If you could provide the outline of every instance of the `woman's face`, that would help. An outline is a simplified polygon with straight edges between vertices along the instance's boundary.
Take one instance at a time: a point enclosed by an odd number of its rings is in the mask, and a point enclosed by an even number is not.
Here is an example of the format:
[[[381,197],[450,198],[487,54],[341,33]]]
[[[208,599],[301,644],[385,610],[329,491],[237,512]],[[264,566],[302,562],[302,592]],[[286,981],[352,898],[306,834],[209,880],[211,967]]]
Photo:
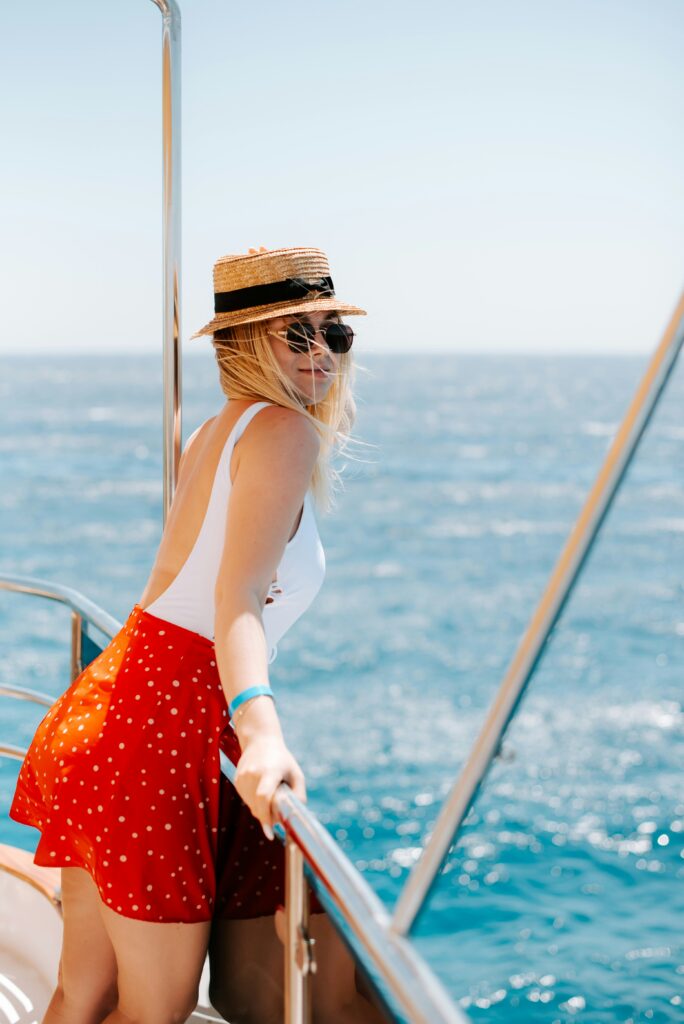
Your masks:
[[[302,397],[304,404],[308,405],[318,403],[325,398],[334,380],[339,367],[340,355],[331,351],[320,332],[316,334],[310,351],[294,352],[290,349],[284,336],[289,323],[308,321],[315,329],[324,328],[327,322],[340,322],[339,314],[333,311],[316,311],[270,319],[267,323],[272,349],[280,367]]]

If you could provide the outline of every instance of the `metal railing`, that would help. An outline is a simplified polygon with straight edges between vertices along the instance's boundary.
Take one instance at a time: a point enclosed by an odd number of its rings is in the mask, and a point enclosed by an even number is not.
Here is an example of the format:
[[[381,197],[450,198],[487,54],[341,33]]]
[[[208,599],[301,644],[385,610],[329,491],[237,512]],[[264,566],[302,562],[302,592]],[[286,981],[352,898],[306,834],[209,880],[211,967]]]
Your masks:
[[[310,1019],[311,1009],[309,979],[315,968],[315,959],[308,931],[308,890],[304,869],[305,864],[323,887],[343,921],[357,939],[369,962],[357,956],[358,962],[365,968],[371,963],[386,991],[379,990],[378,995],[390,1014],[405,1013],[415,1024],[466,1024],[467,1018],[455,1007],[443,986],[410,943],[392,929],[390,914],[360,874],[312,812],[296,798],[288,785],[282,783],[274,798],[275,817],[282,830],[286,848],[285,911],[286,915],[285,974],[286,1024],[303,1024]],[[71,630],[72,663],[86,663],[82,651],[74,652],[74,636],[87,637],[91,624],[111,639],[122,625],[92,602],[70,588],[21,576],[0,573],[0,589],[46,598],[67,605],[80,620],[79,631]],[[5,684],[0,687],[0,695],[49,706],[54,702],[49,696],[26,688]],[[0,755],[21,760],[26,752],[15,746],[0,742]],[[229,760],[222,755],[222,769],[229,778],[234,779],[234,768]]]
[[[364,921],[364,927],[355,932],[368,956],[378,966],[382,955],[384,977],[389,977],[388,960],[391,964],[392,990],[407,1009],[413,994],[430,990],[430,978],[420,973],[420,961],[414,960],[406,939],[427,904],[438,875],[486,775],[503,742],[504,734],[541,659],[546,644],[573,590],[590,551],[676,363],[684,341],[684,297],[683,293],[643,376],[535,610],[504,677],[469,756],[439,814],[430,837],[399,896],[391,920],[371,890],[354,892],[354,909],[341,905],[340,896],[350,891],[343,885],[344,859],[329,835],[306,811],[287,785],[281,784],[273,798],[278,818],[287,832],[287,855],[294,857],[291,847],[298,846],[348,921]],[[307,1005],[306,972],[298,978],[299,990],[291,994],[292,1013]],[[423,1017],[424,1005],[418,1002],[409,1006],[410,1020],[441,1020],[441,1016]],[[435,992],[434,1013],[441,1011]],[[297,1021],[302,1018],[290,1015],[286,1020]],[[299,921],[300,935],[306,922]],[[408,987],[402,990],[402,980],[408,981]],[[232,777],[228,765],[223,768]]]
[[[16,760],[22,761],[26,753],[25,749],[16,746],[5,742],[0,742],[0,757],[5,757]]]
[[[431,1024],[444,1021],[467,1021],[465,1017],[410,942],[393,929],[389,912],[321,823],[295,795],[287,784],[282,783],[276,792],[273,802],[274,817],[285,833],[286,867],[287,961],[297,969],[286,972],[287,1021],[302,1021],[310,1004],[309,980],[314,960],[308,940],[308,903],[304,899],[303,868],[306,863],[322,889],[353,933],[368,960],[376,970],[400,1010],[407,1014],[410,1021]],[[235,777],[234,765],[222,755],[222,771],[233,782]]]
[[[72,682],[79,674],[84,665],[89,663],[102,648],[90,637],[89,626],[93,627],[110,639],[120,630],[122,624],[94,603],[73,589],[50,581],[20,575],[3,573],[0,577],[0,589],[42,597],[64,605],[71,609],[71,663],[70,674]],[[31,699],[30,695],[31,691],[21,688],[25,699]]]
[[[53,706],[53,698],[47,694],[27,688],[21,687],[17,687],[6,684],[0,683],[0,697],[4,696],[27,701],[47,707]]]
[[[91,601],[72,588],[40,579],[14,574],[2,573],[0,577],[0,590],[41,597],[61,604],[71,609],[70,652],[70,679],[74,681],[82,670],[102,649],[90,636],[89,630],[92,626],[110,640],[121,628],[117,620]],[[54,698],[47,694],[28,688],[0,682],[0,696],[24,701],[48,708],[54,703]],[[22,761],[26,751],[18,746],[0,740],[0,756]]]
[[[496,753],[500,748],[507,727],[543,654],[544,647],[570,595],[673,369],[684,341],[684,297],[683,293],[641,380],[589,494],[552,572],[546,587],[508,668],[469,756],[439,814],[430,839],[412,870],[395,908],[392,927],[400,934],[408,935],[426,903],[444,862]]]

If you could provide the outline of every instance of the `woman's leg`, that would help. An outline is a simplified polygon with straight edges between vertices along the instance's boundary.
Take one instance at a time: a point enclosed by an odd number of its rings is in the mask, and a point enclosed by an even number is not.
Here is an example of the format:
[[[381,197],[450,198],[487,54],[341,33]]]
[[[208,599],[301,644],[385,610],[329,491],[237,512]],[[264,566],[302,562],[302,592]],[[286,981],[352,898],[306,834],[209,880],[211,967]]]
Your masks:
[[[178,923],[151,923],[123,917],[101,903],[101,917],[115,952],[118,968],[118,1004],[102,1024],[179,1024],[185,1022],[197,1005],[198,989],[210,931],[210,922],[186,924]]]
[[[42,1024],[98,1024],[117,1004],[117,966],[113,947],[100,916],[101,900],[95,884],[87,871],[80,868],[62,869],[63,942],[58,983]]]
[[[210,967],[210,1000],[215,1009],[231,1024],[281,1024],[283,1017],[283,948],[275,933],[272,915],[243,920],[215,920],[209,945]]]
[[[59,982],[42,1024],[170,1024],[185,1021],[196,1005],[199,981],[206,953],[210,923],[184,924],[154,924],[123,917],[105,906],[90,875],[84,869],[73,868],[62,870],[62,891],[64,918],[64,936]]]
[[[213,1005],[230,1024],[281,1024],[283,1016],[284,967],[283,960],[284,914],[244,920],[215,920],[210,943],[210,997]],[[317,913],[310,916],[310,933],[315,940],[316,970],[312,977],[313,1024],[387,1024],[387,1017],[357,988],[354,962],[327,914]]]

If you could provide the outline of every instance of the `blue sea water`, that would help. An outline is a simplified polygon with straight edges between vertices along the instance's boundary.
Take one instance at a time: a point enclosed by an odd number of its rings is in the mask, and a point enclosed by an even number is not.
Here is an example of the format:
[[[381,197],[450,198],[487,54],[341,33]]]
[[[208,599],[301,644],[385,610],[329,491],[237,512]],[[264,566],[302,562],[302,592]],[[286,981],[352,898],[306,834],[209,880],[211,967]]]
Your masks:
[[[272,675],[286,735],[306,774],[310,804],[383,900],[392,905],[468,752],[647,361],[637,358],[406,356],[361,358],[356,435],[365,442],[345,464],[346,486],[334,515],[318,518],[327,560],[327,579],[314,605],[281,642]],[[495,761],[417,928],[417,946],[474,1022],[666,1022],[684,1020],[684,685],[684,371],[678,368],[507,735],[504,758]],[[1,377],[1,569],[73,585],[122,620],[140,595],[160,537],[160,367],[155,357],[6,357]],[[67,684],[69,615],[59,607],[27,597],[0,594],[0,646],[4,680],[58,694]],[[197,353],[184,361],[184,436],[221,404],[212,361]],[[0,762],[0,840],[30,847],[35,837],[5,818],[18,766]],[[40,716],[31,707],[3,700],[1,738],[27,744]]]

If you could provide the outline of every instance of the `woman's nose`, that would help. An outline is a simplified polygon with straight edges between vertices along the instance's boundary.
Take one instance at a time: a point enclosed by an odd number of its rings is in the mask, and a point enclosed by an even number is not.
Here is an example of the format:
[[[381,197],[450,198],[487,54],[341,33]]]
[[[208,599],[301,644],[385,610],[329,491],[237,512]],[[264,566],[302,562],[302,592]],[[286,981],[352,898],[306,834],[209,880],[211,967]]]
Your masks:
[[[332,353],[325,337],[325,328],[322,327],[317,330],[313,340],[311,351],[317,356],[324,356],[327,358]]]

